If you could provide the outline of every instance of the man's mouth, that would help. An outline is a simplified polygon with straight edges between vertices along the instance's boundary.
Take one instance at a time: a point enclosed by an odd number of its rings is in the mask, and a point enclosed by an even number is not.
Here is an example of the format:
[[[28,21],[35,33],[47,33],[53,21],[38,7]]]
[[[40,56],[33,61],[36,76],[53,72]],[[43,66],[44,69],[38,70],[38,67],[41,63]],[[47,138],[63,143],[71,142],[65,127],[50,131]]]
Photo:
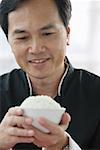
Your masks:
[[[48,58],[43,59],[45,58],[41,59],[35,59],[29,60],[29,63],[37,64],[41,64],[44,63],[50,59]]]

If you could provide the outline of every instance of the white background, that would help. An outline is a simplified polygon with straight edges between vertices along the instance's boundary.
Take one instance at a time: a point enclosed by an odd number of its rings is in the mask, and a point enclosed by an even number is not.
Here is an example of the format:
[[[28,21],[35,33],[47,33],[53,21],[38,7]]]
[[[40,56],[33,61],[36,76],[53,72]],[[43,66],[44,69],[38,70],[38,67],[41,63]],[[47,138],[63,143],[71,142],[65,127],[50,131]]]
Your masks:
[[[70,42],[70,46],[68,47],[66,55],[67,55],[70,61],[74,67],[87,69],[87,70],[92,72],[98,75],[100,75],[100,0],[72,0],[73,11],[72,12],[72,18],[70,22],[71,32]],[[7,42],[5,37],[0,28],[0,74],[6,73],[16,67],[18,67],[12,54],[10,47]]]

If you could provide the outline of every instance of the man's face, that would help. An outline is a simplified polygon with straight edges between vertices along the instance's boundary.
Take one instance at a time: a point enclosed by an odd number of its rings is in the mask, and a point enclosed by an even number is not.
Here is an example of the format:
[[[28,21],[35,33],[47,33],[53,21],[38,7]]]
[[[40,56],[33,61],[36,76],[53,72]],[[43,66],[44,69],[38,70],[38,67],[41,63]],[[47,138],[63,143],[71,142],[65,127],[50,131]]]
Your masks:
[[[41,79],[42,78],[46,78],[50,76],[56,75],[63,70],[64,66],[64,61],[66,50],[67,37],[68,38],[67,34],[67,30],[64,26],[62,21],[61,20],[57,9],[55,4],[53,0],[41,0],[43,1],[37,0],[27,0],[29,1],[23,3],[18,9],[10,13],[8,17],[8,39],[17,62],[21,68],[31,76],[37,78]]]

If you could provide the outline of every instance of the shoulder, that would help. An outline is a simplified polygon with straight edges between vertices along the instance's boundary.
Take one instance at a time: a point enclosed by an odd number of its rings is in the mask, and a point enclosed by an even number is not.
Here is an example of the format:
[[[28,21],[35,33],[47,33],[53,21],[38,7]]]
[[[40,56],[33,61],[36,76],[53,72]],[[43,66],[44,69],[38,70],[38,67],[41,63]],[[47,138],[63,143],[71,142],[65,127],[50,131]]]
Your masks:
[[[65,84],[63,84],[65,88],[69,86],[70,87],[78,91],[81,91],[79,90],[86,92],[87,90],[87,93],[93,92],[94,94],[94,92],[97,93],[97,91],[99,95],[100,91],[99,93],[100,89],[100,77],[86,70],[82,69],[79,69],[73,68],[69,70],[65,78],[64,83]]]
[[[83,89],[81,90],[84,90],[88,92],[94,92],[90,94],[92,94],[95,93],[100,95],[99,92],[100,94],[99,90],[100,92],[100,77],[86,70],[80,69],[74,69],[73,78],[77,78],[72,80],[76,80],[77,85],[81,88]]]
[[[22,77],[23,78],[25,75],[25,73],[20,69],[15,69],[11,71],[11,72],[4,74],[0,76],[0,90],[3,89],[7,90],[7,88],[11,85],[12,85],[16,82],[17,85],[17,81],[20,81]]]
[[[18,78],[22,76],[23,76],[24,72],[20,69],[15,69],[11,71],[11,72],[4,74],[0,76],[0,82],[7,82],[8,80],[12,80],[16,78],[17,77]]]
[[[86,83],[90,81],[93,83],[94,81],[94,83],[98,83],[99,82],[100,84],[100,77],[95,74],[92,73],[86,70],[82,69],[74,69],[74,74],[77,75],[75,76],[79,78],[81,82],[86,82]]]

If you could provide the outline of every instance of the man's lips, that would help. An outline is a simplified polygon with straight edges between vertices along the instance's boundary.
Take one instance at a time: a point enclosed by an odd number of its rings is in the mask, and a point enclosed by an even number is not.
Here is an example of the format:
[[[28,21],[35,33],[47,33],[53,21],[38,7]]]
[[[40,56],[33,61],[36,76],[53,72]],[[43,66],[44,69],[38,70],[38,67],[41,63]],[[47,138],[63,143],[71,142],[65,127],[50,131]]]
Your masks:
[[[29,60],[29,63],[38,64],[44,63],[50,59],[48,58],[45,58],[41,59],[35,59]]]

